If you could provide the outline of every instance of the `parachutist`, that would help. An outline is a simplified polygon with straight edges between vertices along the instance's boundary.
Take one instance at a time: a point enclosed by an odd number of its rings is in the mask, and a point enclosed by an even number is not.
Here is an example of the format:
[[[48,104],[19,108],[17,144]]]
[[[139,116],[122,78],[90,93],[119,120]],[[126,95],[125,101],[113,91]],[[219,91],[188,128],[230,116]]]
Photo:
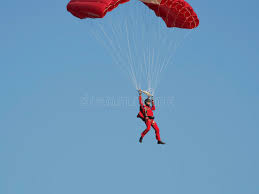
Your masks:
[[[144,137],[149,131],[151,129],[151,125],[154,129],[156,134],[157,143],[160,144],[165,144],[165,143],[161,141],[159,128],[157,124],[154,120],[155,118],[153,112],[155,109],[155,107],[154,100],[149,98],[145,99],[144,103],[143,105],[142,98],[142,90],[139,90],[139,97],[140,111],[137,116],[138,118],[142,119],[143,122],[145,122],[147,128],[143,131],[139,140],[139,141],[141,144]]]

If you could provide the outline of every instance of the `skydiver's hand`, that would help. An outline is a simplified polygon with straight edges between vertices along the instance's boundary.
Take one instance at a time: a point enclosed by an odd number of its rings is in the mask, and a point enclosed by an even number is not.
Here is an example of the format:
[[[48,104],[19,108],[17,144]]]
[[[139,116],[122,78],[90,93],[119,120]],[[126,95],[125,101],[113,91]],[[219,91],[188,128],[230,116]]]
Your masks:
[[[142,91],[140,90],[138,90],[139,95],[142,95]]]

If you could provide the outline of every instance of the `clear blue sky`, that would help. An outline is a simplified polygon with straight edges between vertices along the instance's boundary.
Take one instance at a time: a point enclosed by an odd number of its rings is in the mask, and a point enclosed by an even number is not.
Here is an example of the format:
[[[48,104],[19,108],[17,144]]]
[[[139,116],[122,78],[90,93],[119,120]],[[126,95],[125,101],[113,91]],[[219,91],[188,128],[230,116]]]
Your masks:
[[[144,144],[140,145],[137,141],[144,126],[136,119],[137,107],[115,107],[93,104],[85,104],[86,98],[109,97],[136,97],[136,93],[129,81],[118,69],[113,66],[113,61],[87,32],[91,26],[85,21],[80,21],[70,15],[66,10],[67,1],[58,0],[32,1],[11,0],[1,2],[0,15],[0,135],[0,194],[101,194],[105,193],[122,194],[154,193],[177,194],[259,194],[259,131],[259,52],[258,1],[224,0],[215,1],[193,0],[189,1],[200,17],[200,26],[177,52],[174,65],[169,67],[157,92],[159,96],[174,96],[173,105],[160,107],[157,117],[163,139],[167,142],[167,146],[159,146],[155,143],[153,130],[147,135]]]

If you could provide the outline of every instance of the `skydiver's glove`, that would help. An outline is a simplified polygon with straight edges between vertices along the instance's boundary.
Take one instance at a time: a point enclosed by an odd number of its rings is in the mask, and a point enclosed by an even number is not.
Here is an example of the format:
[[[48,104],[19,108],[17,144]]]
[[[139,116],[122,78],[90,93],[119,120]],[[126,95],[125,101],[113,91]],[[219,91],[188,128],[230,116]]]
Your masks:
[[[142,91],[140,90],[138,90],[139,95],[142,95]]]

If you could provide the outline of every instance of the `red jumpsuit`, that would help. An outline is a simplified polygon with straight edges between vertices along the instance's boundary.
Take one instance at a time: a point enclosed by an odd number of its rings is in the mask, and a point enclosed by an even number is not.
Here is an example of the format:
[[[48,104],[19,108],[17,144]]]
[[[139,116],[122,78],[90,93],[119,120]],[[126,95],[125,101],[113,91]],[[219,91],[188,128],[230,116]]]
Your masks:
[[[152,103],[152,107],[148,106],[143,104],[141,95],[139,97],[140,111],[137,117],[142,119],[145,123],[147,128],[142,132],[141,136],[142,138],[148,133],[152,126],[155,131],[156,135],[156,139],[159,141],[161,141],[160,136],[159,128],[154,120],[153,118],[152,120],[153,114],[153,110],[155,110],[155,106],[153,100]],[[149,117],[151,118],[146,118]]]

